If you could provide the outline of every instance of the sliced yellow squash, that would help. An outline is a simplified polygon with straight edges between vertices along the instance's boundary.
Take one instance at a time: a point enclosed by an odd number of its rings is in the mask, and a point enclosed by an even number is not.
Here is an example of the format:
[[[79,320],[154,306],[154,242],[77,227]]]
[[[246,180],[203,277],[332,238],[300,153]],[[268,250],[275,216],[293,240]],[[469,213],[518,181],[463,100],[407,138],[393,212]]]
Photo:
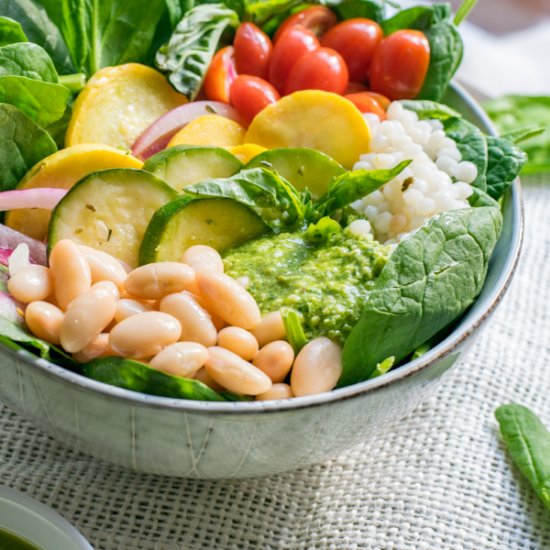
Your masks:
[[[96,171],[112,168],[142,168],[142,162],[134,157],[120,150],[101,144],[82,144],[63,149],[44,159],[34,166],[24,177],[18,185],[17,189],[27,189],[45,187],[68,189],[85,176]],[[44,240],[47,234],[50,217],[50,211],[45,209],[17,209],[6,213],[5,224],[12,228],[38,240]]]
[[[269,149],[287,147],[310,147],[325,153],[348,169],[358,160],[359,156],[369,150],[370,130],[359,110],[348,100],[336,94],[317,90],[306,90],[293,93],[266,107],[254,118],[245,136],[245,142],[257,144]]]
[[[128,150],[146,128],[152,124],[155,120],[169,111],[187,102],[185,96],[176,92],[162,74],[147,66],[135,63],[130,63],[112,67],[106,67],[97,72],[88,82],[76,100],[66,137],[66,146],[82,143],[101,143]]]
[[[245,129],[238,123],[230,119],[217,115],[203,115],[193,120],[178,132],[169,143],[168,147],[179,145],[199,145],[223,147],[237,146],[242,144],[245,133]]]
[[[267,150],[266,148],[255,144],[249,143],[244,143],[243,145],[239,145],[231,147],[228,147],[228,151],[232,153],[235,156],[244,164],[248,163],[251,159],[264,152]]]

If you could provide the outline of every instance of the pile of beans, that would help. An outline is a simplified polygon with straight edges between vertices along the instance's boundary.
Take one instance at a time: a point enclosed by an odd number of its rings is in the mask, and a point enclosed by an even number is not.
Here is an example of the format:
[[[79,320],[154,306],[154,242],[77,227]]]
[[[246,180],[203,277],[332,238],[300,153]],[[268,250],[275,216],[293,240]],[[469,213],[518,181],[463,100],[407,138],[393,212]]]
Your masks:
[[[263,400],[279,399],[320,393],[334,388],[341,374],[341,350],[337,344],[323,337],[313,339],[295,356],[293,348],[285,339],[285,328],[279,311],[262,316],[254,298],[238,281],[225,274],[222,259],[216,250],[202,245],[192,246],[184,252],[182,262],[161,262],[145,265],[128,271],[115,257],[64,238],[51,249],[48,267],[30,264],[11,266],[8,290],[15,299],[26,305],[24,315],[29,330],[36,336],[61,347],[81,363],[100,357],[119,356],[139,361],[167,374],[197,379],[217,391],[225,390]]]

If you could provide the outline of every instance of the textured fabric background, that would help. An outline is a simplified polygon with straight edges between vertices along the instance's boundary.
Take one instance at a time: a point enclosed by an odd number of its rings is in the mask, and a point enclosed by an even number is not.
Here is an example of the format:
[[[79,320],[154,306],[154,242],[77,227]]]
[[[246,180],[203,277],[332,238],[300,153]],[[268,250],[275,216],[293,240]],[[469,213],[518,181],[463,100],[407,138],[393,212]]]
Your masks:
[[[398,425],[332,462],[274,477],[231,482],[204,482],[139,475],[81,455],[48,438],[6,408],[0,408],[0,483],[23,491],[57,509],[89,538],[98,550],[243,549],[314,549],[318,548],[396,550],[535,550],[550,548],[550,516],[510,462],[500,442],[492,412],[502,402],[517,401],[535,409],[550,426],[550,178],[525,181],[526,235],[520,268],[507,295],[478,343],[439,393]]]

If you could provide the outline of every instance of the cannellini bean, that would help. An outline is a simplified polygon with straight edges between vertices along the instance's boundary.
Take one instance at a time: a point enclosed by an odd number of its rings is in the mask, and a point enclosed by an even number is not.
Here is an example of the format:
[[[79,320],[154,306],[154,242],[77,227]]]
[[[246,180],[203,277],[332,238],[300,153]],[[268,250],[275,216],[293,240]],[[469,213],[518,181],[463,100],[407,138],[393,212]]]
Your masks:
[[[50,271],[47,267],[39,265],[29,265],[22,268],[8,280],[7,288],[11,295],[17,300],[21,302],[26,303],[45,300],[53,291],[53,282],[51,276]]]
[[[30,258],[30,253],[28,245],[25,243],[21,243],[17,245],[8,258],[8,271],[11,278],[19,271],[27,266],[31,265]]]
[[[61,309],[47,302],[41,301],[34,301],[27,306],[25,310],[25,320],[28,327],[31,332],[38,337],[48,342],[56,345],[60,345],[60,330],[64,315]]]
[[[284,339],[286,336],[286,332],[281,313],[278,311],[277,311],[266,314],[261,320],[251,331],[256,338],[261,347],[270,342]]]
[[[260,311],[253,297],[237,282],[232,278],[227,275],[220,273],[213,273],[199,272],[197,275],[197,282],[201,296],[207,307],[207,309],[220,317],[229,324],[246,329],[250,329],[257,325],[261,319]]]
[[[79,352],[73,354],[73,358],[80,363],[84,363],[99,357],[113,356],[117,355],[109,344],[109,335],[107,332],[103,332],[95,338]]]
[[[91,271],[88,263],[74,242],[68,239],[61,239],[53,248],[49,257],[49,264],[54,283],[54,289],[57,302],[62,309],[66,309],[70,302],[80,295],[90,290],[91,286]]]
[[[107,326],[113,320],[118,296],[118,290],[115,284],[108,281],[97,283],[88,291],[75,298],[68,307],[60,329],[60,341],[63,348],[70,353],[75,353],[80,351],[93,341]]]
[[[277,400],[290,398],[295,397],[289,385],[284,383],[277,383],[273,384],[272,388],[266,392],[263,393],[256,396],[256,400]]]
[[[124,281],[126,279],[127,273],[120,261],[114,257],[102,251],[83,245],[78,244],[77,247],[87,261],[90,268],[92,281],[93,283],[101,281],[111,281],[117,286],[119,290],[122,290]]]
[[[203,367],[208,358],[208,351],[203,345],[193,342],[177,342],[162,349],[150,362],[150,366],[158,370],[169,374],[188,378],[192,378],[196,374],[199,369]]]
[[[217,332],[215,327],[208,312],[203,308],[199,304],[191,294],[187,292],[182,292],[165,296],[161,301],[159,307],[160,311],[171,315],[177,319],[181,325],[181,334],[180,339],[186,341],[197,342],[207,347],[215,345],[217,338]]]
[[[217,392],[221,392],[227,389],[219,384],[209,375],[204,367],[200,368],[194,376],[194,379],[199,381],[206,385],[213,390]]]
[[[130,296],[141,299],[160,299],[166,295],[182,291],[188,289],[195,279],[195,272],[189,265],[178,262],[158,262],[138,267],[129,273],[124,283],[124,287]]]
[[[261,370],[232,352],[220,347],[212,347],[208,349],[209,357],[205,365],[206,371],[213,379],[224,387],[233,392],[246,395],[256,395],[267,392],[271,387],[272,383],[268,376],[264,374]]]
[[[165,347],[178,341],[181,333],[181,325],[175,317],[162,312],[149,311],[130,316],[119,323],[110,331],[109,342],[114,351],[123,356],[136,359],[152,357],[158,353]]]
[[[285,341],[280,340],[278,341],[270,342],[260,349],[253,361],[253,364],[262,370],[266,374],[267,374],[274,383],[282,382],[288,374],[292,366],[294,359],[294,351],[291,345]]]
[[[333,389],[336,385],[342,372],[341,350],[339,345],[324,337],[318,337],[306,344],[298,354],[291,372],[290,385],[295,396],[301,396],[321,393]]]
[[[148,311],[151,311],[152,308],[148,305],[140,301],[126,298],[118,300],[116,307],[114,318],[114,320],[118,323],[130,316]]]
[[[214,248],[204,245],[195,245],[188,248],[184,253],[182,259],[183,262],[191,266],[196,272],[201,271],[213,272],[220,273],[224,273],[224,266],[223,261],[219,253]]]
[[[235,353],[245,360],[249,361],[253,359],[258,352],[259,346],[257,341],[251,332],[245,330],[239,327],[230,326],[222,329],[218,335],[218,345]]]

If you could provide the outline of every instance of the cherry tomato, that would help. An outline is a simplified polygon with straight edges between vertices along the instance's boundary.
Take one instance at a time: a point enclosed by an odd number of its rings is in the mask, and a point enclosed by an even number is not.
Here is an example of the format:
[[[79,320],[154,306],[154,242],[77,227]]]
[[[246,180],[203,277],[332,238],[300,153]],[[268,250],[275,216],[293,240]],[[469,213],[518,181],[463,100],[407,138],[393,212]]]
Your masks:
[[[367,89],[364,93],[369,96],[373,99],[376,100],[385,111],[387,110],[391,102],[389,98],[381,94],[368,90]]]
[[[231,87],[231,102],[243,119],[245,123],[249,123],[260,111],[268,105],[277,101],[281,97],[276,89],[268,82],[258,77],[246,75],[241,75],[236,78]]]
[[[291,68],[302,55],[319,49],[320,45],[318,40],[312,32],[300,26],[293,26],[284,32],[274,46],[268,73],[268,80],[277,89],[281,92],[283,89]]]
[[[252,23],[247,22],[240,25],[237,30],[233,44],[235,51],[235,63],[238,74],[243,74],[257,76],[266,79],[270,59],[273,47],[270,39],[262,30]]]
[[[370,69],[370,87],[373,91],[381,93],[392,100],[403,99],[411,99],[416,97],[422,88],[428,69],[430,58],[430,50],[429,43],[425,35],[419,31],[407,29],[394,32],[382,40],[374,53]]]
[[[369,92],[359,92],[345,95],[344,97],[351,101],[362,113],[372,113],[378,116],[382,120],[386,120],[386,113],[384,109],[379,102],[370,95]]]
[[[322,37],[321,42],[322,46],[331,48],[337,51],[344,59],[348,67],[350,79],[359,82],[364,82],[368,80],[369,69],[373,53],[383,37],[383,32],[379,24],[367,18],[355,18],[340,23],[333,27]]]
[[[342,57],[336,51],[329,48],[319,48],[319,49],[302,55],[294,64],[288,76],[284,89],[285,95],[299,90],[310,89],[315,89],[342,94],[345,92],[349,80],[348,71],[346,64]]]
[[[230,93],[231,86],[237,75],[234,56],[234,49],[231,45],[219,50],[214,56],[205,77],[203,87],[204,92],[209,100],[229,103]]]
[[[278,40],[287,29],[296,26],[301,26],[306,28],[315,34],[318,39],[321,36],[336,24],[338,20],[336,16],[329,8],[322,6],[312,6],[289,17],[283,22],[277,31],[274,36],[274,44]]]

